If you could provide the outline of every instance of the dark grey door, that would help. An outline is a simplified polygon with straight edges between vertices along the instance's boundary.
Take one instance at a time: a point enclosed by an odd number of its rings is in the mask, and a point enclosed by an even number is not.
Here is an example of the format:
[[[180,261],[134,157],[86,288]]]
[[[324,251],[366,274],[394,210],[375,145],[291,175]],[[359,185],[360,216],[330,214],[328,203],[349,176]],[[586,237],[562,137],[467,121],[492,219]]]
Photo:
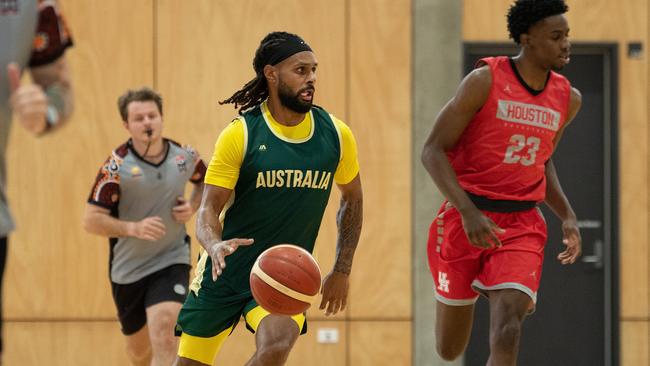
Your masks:
[[[562,266],[555,257],[563,249],[560,223],[546,206],[541,206],[548,225],[548,240],[536,312],[525,320],[518,361],[519,366],[601,366],[618,364],[618,330],[616,321],[618,294],[612,291],[617,283],[617,192],[615,100],[615,64],[616,46],[574,45],[572,49],[571,62],[562,72],[583,95],[583,104],[578,116],[567,129],[553,158],[563,187],[578,216],[583,242],[583,255],[575,265]],[[489,339],[488,335],[489,317],[487,302],[483,297],[477,304],[473,331],[465,359],[466,366],[485,366],[489,353]],[[467,73],[480,57],[503,54],[513,55],[517,52],[516,48],[508,46],[472,44],[466,45],[465,68]]]

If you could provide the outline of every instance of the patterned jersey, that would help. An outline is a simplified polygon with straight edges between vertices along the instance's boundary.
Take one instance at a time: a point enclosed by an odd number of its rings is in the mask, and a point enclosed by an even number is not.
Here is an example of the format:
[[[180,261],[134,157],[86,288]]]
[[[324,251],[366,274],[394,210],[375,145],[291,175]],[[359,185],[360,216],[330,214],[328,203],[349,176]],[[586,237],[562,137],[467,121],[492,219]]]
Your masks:
[[[174,264],[190,264],[189,240],[187,236],[184,224],[177,223],[172,216],[172,209],[177,203],[177,197],[184,195],[185,186],[188,180],[196,184],[200,183],[204,178],[206,166],[193,149],[187,146],[183,147],[176,142],[165,140],[168,147],[165,158],[157,165],[144,160],[135,150],[130,141],[116,148],[101,168],[87,202],[109,209],[112,216],[125,221],[139,221],[147,217],[160,216],[166,228],[166,234],[158,241],[152,242],[132,237],[110,238],[110,278],[114,283],[123,284],[132,283],[154,272]]]
[[[492,75],[492,86],[487,100],[479,112],[473,117],[454,148],[447,154],[462,188],[474,194],[497,200],[544,201],[546,188],[545,165],[554,150],[554,138],[567,118],[571,92],[570,84],[566,78],[551,71],[544,89],[538,93],[534,93],[527,86],[517,72],[514,63],[507,57],[483,58],[478,65],[488,64]]]

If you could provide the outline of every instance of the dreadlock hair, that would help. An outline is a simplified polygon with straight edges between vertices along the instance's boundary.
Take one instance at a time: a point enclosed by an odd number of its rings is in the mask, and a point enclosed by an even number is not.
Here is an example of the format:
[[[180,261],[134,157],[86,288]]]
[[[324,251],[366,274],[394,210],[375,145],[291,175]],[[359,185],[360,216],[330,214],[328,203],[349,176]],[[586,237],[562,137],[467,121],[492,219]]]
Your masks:
[[[253,67],[256,73],[255,77],[243,86],[240,90],[236,92],[229,98],[219,102],[219,104],[234,104],[234,108],[239,108],[239,115],[250,108],[255,106],[263,101],[268,97],[269,93],[267,81],[263,73],[264,66],[271,55],[276,51],[278,47],[291,38],[301,38],[294,34],[286,32],[272,32],[265,36],[260,43],[259,47],[257,48],[253,62]]]
[[[545,18],[552,16],[566,13],[569,9],[564,0],[516,0],[509,10],[507,16],[509,36],[512,39],[518,44],[520,44],[520,35],[527,33],[532,25]]]

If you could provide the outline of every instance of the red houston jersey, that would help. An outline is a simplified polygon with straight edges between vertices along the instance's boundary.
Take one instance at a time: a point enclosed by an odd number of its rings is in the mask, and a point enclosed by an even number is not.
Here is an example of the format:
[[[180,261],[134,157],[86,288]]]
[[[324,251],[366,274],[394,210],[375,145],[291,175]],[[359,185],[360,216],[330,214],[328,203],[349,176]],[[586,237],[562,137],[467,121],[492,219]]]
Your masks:
[[[546,188],[545,165],[554,150],[553,139],[567,118],[571,91],[570,82],[564,77],[551,71],[545,87],[539,94],[528,87],[517,73],[511,60],[507,57],[482,58],[477,65],[488,65],[492,74],[492,86],[486,102],[469,123],[457,143],[447,155],[456,174],[462,188],[474,194],[498,200],[544,201]]]

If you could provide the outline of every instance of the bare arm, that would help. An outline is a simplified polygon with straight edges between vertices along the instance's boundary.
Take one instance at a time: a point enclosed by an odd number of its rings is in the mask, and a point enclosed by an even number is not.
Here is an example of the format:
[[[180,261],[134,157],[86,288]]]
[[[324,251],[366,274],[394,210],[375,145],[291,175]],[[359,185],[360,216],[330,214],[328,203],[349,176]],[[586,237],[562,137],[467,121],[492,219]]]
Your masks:
[[[354,254],[359,240],[362,225],[363,215],[363,196],[360,176],[358,174],[349,184],[339,186],[342,193],[339,210],[337,216],[338,235],[337,240],[336,257],[334,267],[334,271],[349,275],[351,271]]]
[[[223,229],[219,217],[233,190],[209,184],[203,189],[202,198],[197,217],[196,234],[198,241],[210,256],[212,261],[212,277],[215,282],[226,266],[225,260],[225,256],[232,254],[240,245],[252,245],[253,239],[242,239],[236,238],[224,241],[222,238]]]
[[[562,222],[563,236],[563,243],[567,245],[567,249],[558,255],[558,259],[564,264],[574,263],[577,258],[581,253],[581,238],[577,222],[576,214],[562,189],[553,161],[551,159],[547,162],[545,171],[547,184],[545,202]],[[554,147],[557,147],[565,129],[575,117],[581,106],[581,97],[580,93],[577,89],[573,88],[571,92],[571,99],[567,121],[563,124],[562,128],[557,134],[554,140]]]
[[[546,165],[545,173],[547,182],[545,202],[561,221],[570,220],[576,220],[576,216],[565,194],[562,189],[553,161],[550,158]]]
[[[446,198],[459,212],[462,216],[464,229],[470,242],[474,245],[480,247],[489,247],[501,244],[495,233],[501,230],[488,218],[479,211],[459,184],[455,173],[448,159],[446,153],[454,147],[474,116],[484,104],[488,97],[492,83],[491,73],[488,66],[483,66],[469,74],[461,83],[456,94],[443,108],[437,117],[432,130],[424,145],[421,158],[423,164],[439,189]]]
[[[84,228],[87,232],[98,235],[111,238],[124,237],[136,237],[144,240],[155,241],[160,239],[165,233],[165,227],[160,217],[149,217],[137,222],[124,221],[111,216],[108,209],[92,204],[87,204],[84,216],[83,223]]]
[[[447,157],[446,153],[454,147],[471,120],[487,100],[492,82],[489,68],[485,66],[474,71],[467,76],[460,85],[455,96],[445,105],[436,118],[433,128],[424,145],[421,158],[422,162],[437,186],[450,203],[460,211],[476,210],[476,208],[458,182],[454,171]]]
[[[550,158],[546,165],[546,174],[547,182],[545,202],[561,220],[571,219],[575,219],[575,214],[570,204],[561,187],[553,161]],[[557,147],[567,126],[571,123],[581,106],[581,97],[580,92],[573,87],[571,95],[571,101],[566,123],[563,124],[562,128],[556,135],[554,141],[554,149]]]
[[[197,216],[196,233],[197,238],[202,247],[207,251],[214,242],[220,242],[222,239],[222,225],[219,220],[219,216],[225,205],[232,193],[232,190],[212,185],[206,185],[203,192]]]
[[[346,306],[349,287],[349,275],[351,271],[353,259],[359,239],[362,225],[363,213],[363,200],[361,180],[358,174],[352,181],[347,184],[338,186],[341,191],[342,195],[340,206],[337,217],[338,234],[335,263],[333,269],[326,277],[323,282],[322,295],[323,293],[320,309],[326,309],[326,315],[332,315],[344,310]]]
[[[195,183],[190,197],[190,204],[192,208],[192,211],[195,212],[199,209],[201,202],[203,192],[205,185],[203,182]]]

